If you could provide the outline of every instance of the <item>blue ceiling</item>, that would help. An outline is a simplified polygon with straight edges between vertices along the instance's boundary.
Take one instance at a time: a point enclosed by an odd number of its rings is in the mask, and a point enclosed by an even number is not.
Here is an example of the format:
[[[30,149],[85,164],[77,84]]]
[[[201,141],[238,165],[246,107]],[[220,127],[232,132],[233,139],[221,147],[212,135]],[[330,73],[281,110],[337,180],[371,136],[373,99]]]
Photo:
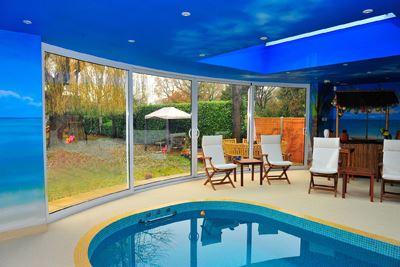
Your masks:
[[[265,36],[271,41],[391,12],[400,15],[400,0],[305,0],[301,1],[287,0],[249,0],[245,1],[207,0],[198,1],[192,0],[120,0],[116,1],[102,0],[93,1],[71,0],[67,1],[47,0],[0,0],[0,29],[36,34],[41,36],[44,42],[72,50],[140,66],[181,73],[232,79],[261,81],[300,82],[311,82],[315,80],[334,79],[351,82],[356,80],[360,82],[372,80],[370,75],[361,75],[360,69],[395,71],[381,77],[392,79],[399,79],[399,57],[391,57],[383,59],[360,62],[345,70],[341,65],[333,65],[317,68],[263,75],[252,72],[200,63],[199,53],[209,57],[252,46],[264,44],[258,37]],[[369,8],[374,9],[373,13],[366,15],[361,12]],[[189,11],[192,15],[188,17],[181,16],[182,11]],[[32,25],[26,25],[21,22],[25,19],[33,21]],[[127,39],[135,39],[136,43],[128,43]]]

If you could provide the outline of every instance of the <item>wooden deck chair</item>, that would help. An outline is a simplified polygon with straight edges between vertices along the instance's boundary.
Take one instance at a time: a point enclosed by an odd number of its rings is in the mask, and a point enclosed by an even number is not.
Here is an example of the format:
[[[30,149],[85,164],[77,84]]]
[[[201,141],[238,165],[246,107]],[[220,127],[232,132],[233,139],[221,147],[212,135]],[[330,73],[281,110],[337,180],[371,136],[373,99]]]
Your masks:
[[[338,165],[339,157],[340,143],[339,138],[322,138],[314,137],[314,146],[312,160],[312,165],[310,169],[311,176],[310,181],[308,192],[310,195],[311,189],[317,189],[322,190],[333,191],[336,198],[337,192],[338,176]],[[333,178],[333,185],[325,184],[316,184],[314,180],[315,177]]]
[[[380,201],[382,202],[383,198],[385,194],[400,195],[400,193],[394,192],[385,191],[385,185],[388,183],[393,185],[396,184],[400,184],[400,166],[399,162],[400,156],[400,140],[384,140],[383,151],[383,160],[382,171],[381,190]]]
[[[203,160],[207,177],[206,183],[205,181],[204,186],[209,182],[215,191],[215,185],[226,184],[230,184],[235,187],[231,179],[230,175],[233,171],[234,177],[235,182],[236,180],[236,164],[228,163],[225,162],[224,154],[222,144],[222,134],[217,136],[203,136],[202,140]],[[225,174],[223,178],[214,178],[214,175],[218,173],[223,173]]]
[[[286,172],[292,164],[292,162],[285,160],[282,153],[281,146],[281,135],[261,135],[261,146],[262,158],[265,172],[262,180],[267,179],[269,185],[271,180],[286,180],[290,185],[290,181]],[[278,175],[269,175],[270,170],[281,170],[282,172]]]

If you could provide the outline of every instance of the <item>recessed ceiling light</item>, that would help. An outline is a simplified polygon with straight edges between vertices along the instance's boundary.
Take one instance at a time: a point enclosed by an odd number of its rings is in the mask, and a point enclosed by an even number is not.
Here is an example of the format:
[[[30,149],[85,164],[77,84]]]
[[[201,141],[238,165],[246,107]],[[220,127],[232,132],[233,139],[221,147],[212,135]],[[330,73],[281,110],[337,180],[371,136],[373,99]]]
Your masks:
[[[133,39],[129,39],[128,42],[131,43],[135,43],[137,41]]]
[[[22,22],[27,25],[33,24],[32,23],[32,21],[30,20],[23,20]]]
[[[288,72],[287,70],[286,74],[290,74],[289,70]]]
[[[346,63],[344,63],[343,66],[345,66],[345,67],[349,65]]]
[[[372,72],[370,71],[368,71],[367,74],[372,74]]]
[[[327,84],[331,82],[330,80],[324,80],[324,83]]]
[[[268,39],[268,37],[264,36],[260,37],[259,39],[264,41]]]
[[[183,11],[181,14],[182,16],[187,17],[191,15],[191,13],[187,11]]]
[[[207,55],[205,53],[201,53],[200,52],[199,57],[205,57]]]
[[[361,12],[364,14],[369,14],[374,12],[374,10],[372,9],[366,9]]]

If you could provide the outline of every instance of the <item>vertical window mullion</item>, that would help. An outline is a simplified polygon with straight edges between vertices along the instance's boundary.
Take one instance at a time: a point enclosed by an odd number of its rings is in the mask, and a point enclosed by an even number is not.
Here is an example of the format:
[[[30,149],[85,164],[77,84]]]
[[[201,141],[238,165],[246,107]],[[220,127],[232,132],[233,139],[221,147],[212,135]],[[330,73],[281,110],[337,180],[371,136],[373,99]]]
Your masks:
[[[128,172],[129,178],[129,188],[132,192],[134,189],[134,166],[133,162],[134,158],[134,140],[133,119],[133,74],[132,69],[128,70],[128,91],[127,95],[128,99],[127,112],[127,120],[128,120],[127,124],[128,146],[128,158],[129,174]]]
[[[192,157],[191,172],[191,176],[197,176],[197,165],[198,161],[197,160],[198,138],[198,90],[199,82],[196,80],[192,80],[191,85],[191,93],[192,97],[191,102],[192,108],[191,106],[192,111],[191,134],[192,135],[191,142],[191,153]]]

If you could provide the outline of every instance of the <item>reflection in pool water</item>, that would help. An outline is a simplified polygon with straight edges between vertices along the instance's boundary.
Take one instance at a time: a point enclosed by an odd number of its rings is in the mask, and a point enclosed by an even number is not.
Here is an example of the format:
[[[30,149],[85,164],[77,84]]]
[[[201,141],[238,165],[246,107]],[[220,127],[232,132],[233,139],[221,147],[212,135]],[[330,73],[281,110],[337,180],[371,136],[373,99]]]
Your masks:
[[[94,247],[90,257],[91,264],[96,267],[101,266],[226,266],[399,266],[399,260],[318,234],[275,220],[257,214],[237,211],[217,210],[208,210],[204,218],[200,216],[200,210],[184,212],[162,219],[131,225],[106,237]]]

